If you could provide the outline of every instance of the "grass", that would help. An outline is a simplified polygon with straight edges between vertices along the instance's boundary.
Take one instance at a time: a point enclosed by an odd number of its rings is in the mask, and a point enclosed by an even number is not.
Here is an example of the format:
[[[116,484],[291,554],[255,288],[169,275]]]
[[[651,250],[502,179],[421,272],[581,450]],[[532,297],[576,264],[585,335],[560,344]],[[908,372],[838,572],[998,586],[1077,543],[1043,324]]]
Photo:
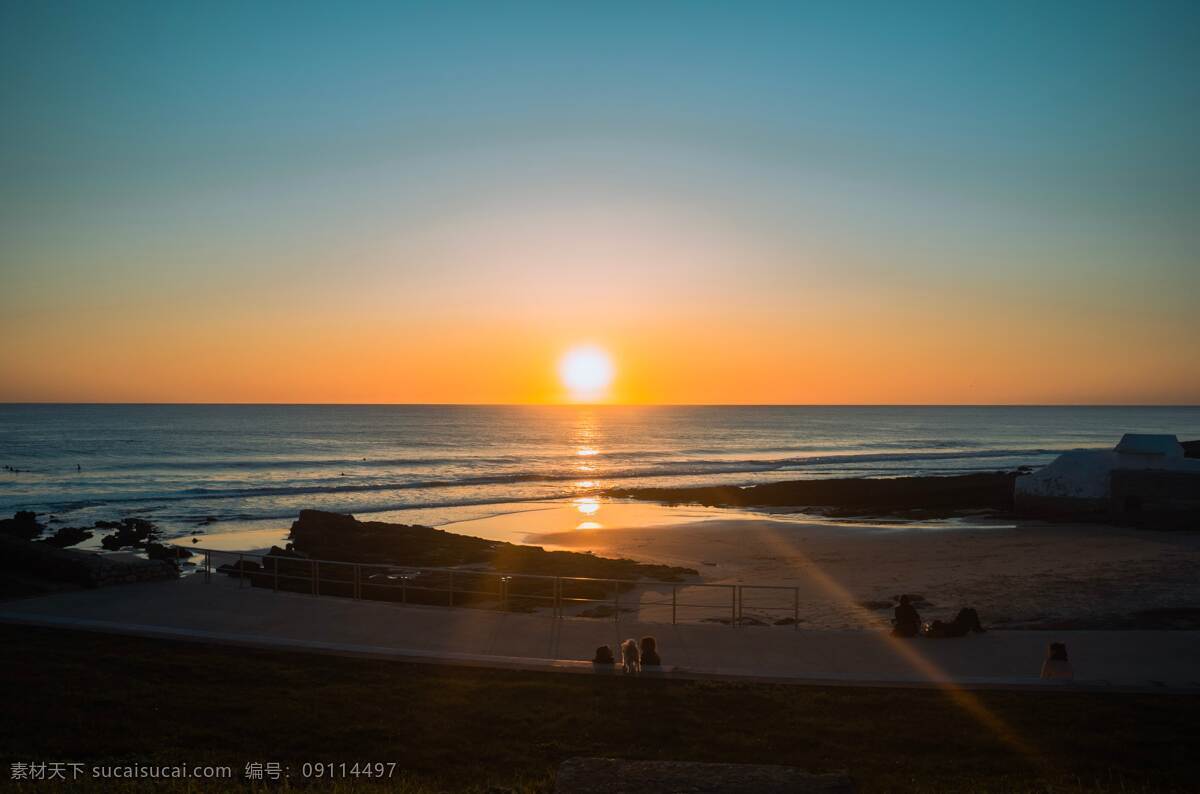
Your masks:
[[[1195,789],[1200,771],[1200,699],[1191,696],[1036,692],[979,692],[979,701],[1037,751],[1024,757],[940,691],[658,680],[485,670],[254,650],[26,627],[0,626],[0,702],[5,703],[0,738],[4,783],[12,762],[47,761],[219,764],[232,766],[240,783],[246,762],[280,761],[293,769],[288,787],[304,786],[298,775],[304,761],[395,762],[402,773],[389,784],[399,791],[549,791],[557,764],[570,756],[587,756],[787,764],[815,771],[849,770],[861,791],[1159,791]],[[146,790],[219,790],[228,784],[142,784]],[[350,792],[370,786],[349,780],[333,788]]]

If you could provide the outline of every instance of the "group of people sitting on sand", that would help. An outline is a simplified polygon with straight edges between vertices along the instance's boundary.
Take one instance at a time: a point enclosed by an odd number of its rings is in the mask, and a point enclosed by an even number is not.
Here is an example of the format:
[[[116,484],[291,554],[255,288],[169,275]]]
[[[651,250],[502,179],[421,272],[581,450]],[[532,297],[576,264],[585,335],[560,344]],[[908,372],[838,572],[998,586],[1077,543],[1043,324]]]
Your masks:
[[[913,637],[920,636],[932,638],[949,638],[962,637],[969,633],[982,633],[986,631],[981,624],[977,611],[972,608],[962,608],[952,622],[936,620],[923,625],[919,614],[911,602],[910,596],[901,594],[898,605],[894,610],[893,630],[892,635],[898,637]]]
[[[645,667],[658,667],[662,665],[661,658],[658,653],[656,639],[650,635],[641,639],[640,643],[632,638],[623,641],[620,647],[622,671],[627,674],[640,672]],[[609,645],[602,645],[596,649],[595,655],[592,661],[594,665],[613,665],[617,663],[612,650]]]
[[[934,638],[949,638],[962,637],[969,633],[982,633],[986,631],[981,624],[977,611],[972,608],[962,608],[951,623],[937,620],[922,625],[920,616],[908,595],[901,595],[894,612],[892,636],[908,638],[919,636]],[[1046,658],[1041,669],[1041,679],[1073,679],[1073,669],[1068,659],[1066,644],[1059,642],[1049,644]]]

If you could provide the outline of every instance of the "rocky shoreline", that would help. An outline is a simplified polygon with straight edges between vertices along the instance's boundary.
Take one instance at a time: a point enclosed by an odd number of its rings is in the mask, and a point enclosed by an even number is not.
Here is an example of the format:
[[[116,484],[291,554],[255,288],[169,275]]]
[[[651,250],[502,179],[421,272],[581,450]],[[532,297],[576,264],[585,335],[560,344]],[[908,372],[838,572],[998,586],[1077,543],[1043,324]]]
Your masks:
[[[971,512],[988,511],[1005,513],[1013,511],[1014,482],[1023,471],[1011,471],[945,476],[929,476],[886,478],[854,478],[792,481],[745,486],[711,486],[610,489],[606,496],[662,502],[669,505],[692,504],[714,507],[758,507],[791,508],[798,512],[811,512],[829,516],[897,516],[920,518],[949,517]]]
[[[554,578],[576,577],[630,581],[684,582],[699,575],[696,570],[684,567],[641,563],[625,558],[608,558],[580,552],[556,551],[456,534],[426,526],[359,521],[351,515],[304,509],[290,531],[287,548],[273,546],[260,562],[247,561],[220,567],[221,573],[249,580],[253,586],[387,601],[525,611],[547,607],[563,599],[605,600],[615,598],[611,582]],[[634,585],[620,584],[617,591],[628,591]]]

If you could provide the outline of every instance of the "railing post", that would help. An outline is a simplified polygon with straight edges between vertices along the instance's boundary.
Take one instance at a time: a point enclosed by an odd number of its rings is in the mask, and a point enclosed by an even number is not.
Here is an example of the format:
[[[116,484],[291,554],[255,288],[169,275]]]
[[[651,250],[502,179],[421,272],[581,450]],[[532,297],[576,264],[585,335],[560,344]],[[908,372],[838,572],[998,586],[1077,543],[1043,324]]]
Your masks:
[[[731,585],[731,626],[735,628],[737,627],[737,585]]]
[[[556,619],[562,617],[562,605],[561,601],[562,587],[561,577],[555,577],[553,584],[553,614]]]
[[[407,604],[407,583],[408,579],[407,575],[401,575],[402,587],[402,603]]]
[[[239,590],[243,585],[243,580],[245,577],[243,563],[243,555],[239,553],[238,558],[238,563],[237,563],[239,583]]]
[[[205,565],[205,584],[209,583],[211,579],[211,554],[209,550],[205,549],[204,551]]]
[[[793,617],[794,620],[793,625],[794,629],[798,629],[799,617],[799,592],[798,587],[793,587],[794,600],[793,611],[794,612]]]
[[[276,593],[279,588],[279,573],[278,569],[279,561],[278,557],[273,557],[273,589]]]
[[[449,573],[449,592],[448,603],[450,607],[454,607],[454,572],[452,569]]]
[[[315,560],[310,562],[310,592],[314,597],[318,595],[318,587],[317,583],[318,579],[318,570],[319,564]]]
[[[361,599],[360,565],[355,564],[353,568],[354,572],[354,577],[352,591],[354,599]]]
[[[675,625],[677,621],[677,586],[672,584],[672,625]]]

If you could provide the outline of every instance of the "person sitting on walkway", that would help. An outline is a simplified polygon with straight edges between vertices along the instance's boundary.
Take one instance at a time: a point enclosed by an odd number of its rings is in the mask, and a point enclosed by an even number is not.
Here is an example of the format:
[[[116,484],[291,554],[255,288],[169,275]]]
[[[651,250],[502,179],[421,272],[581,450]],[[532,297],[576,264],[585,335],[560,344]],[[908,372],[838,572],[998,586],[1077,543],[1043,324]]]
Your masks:
[[[1073,679],[1073,669],[1069,661],[1065,644],[1060,642],[1055,642],[1049,644],[1046,658],[1041,669],[1041,679],[1060,679],[1069,680]]]
[[[911,604],[909,595],[900,595],[899,604],[895,609],[894,628],[892,634],[897,637],[916,637],[920,630],[921,622],[919,614]]]
[[[650,636],[646,636],[641,639],[640,644],[641,662],[643,666],[661,666],[662,662],[656,648],[656,641],[654,637]]]
[[[932,638],[955,638],[964,636],[969,633],[982,633],[986,631],[981,625],[977,611],[972,608],[962,608],[952,622],[947,622],[935,620],[923,632],[924,636]]]
[[[615,659],[612,650],[608,645],[602,645],[597,648],[592,663],[599,665],[615,665]]]

